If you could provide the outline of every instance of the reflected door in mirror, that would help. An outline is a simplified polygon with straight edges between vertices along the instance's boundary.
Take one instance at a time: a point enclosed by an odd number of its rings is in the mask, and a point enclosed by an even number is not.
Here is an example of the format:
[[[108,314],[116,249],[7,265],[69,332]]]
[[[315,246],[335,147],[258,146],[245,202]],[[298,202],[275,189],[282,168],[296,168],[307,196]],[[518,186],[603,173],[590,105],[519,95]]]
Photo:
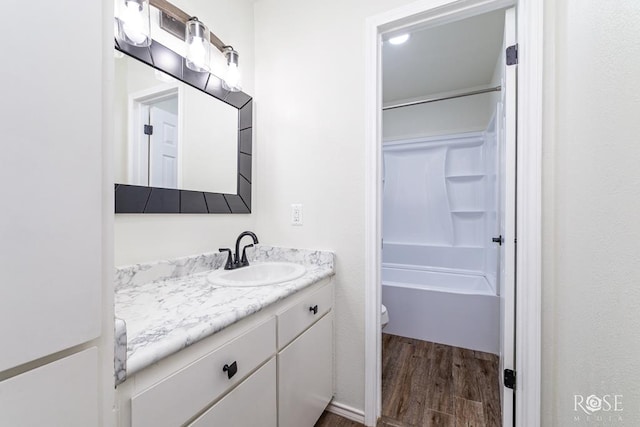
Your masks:
[[[178,188],[178,165],[179,161],[178,156],[178,117],[175,113],[168,111],[157,105],[153,105],[150,109],[149,119],[151,126],[151,135],[149,135],[149,185],[154,187],[171,188]],[[177,97],[173,100],[177,105]]]

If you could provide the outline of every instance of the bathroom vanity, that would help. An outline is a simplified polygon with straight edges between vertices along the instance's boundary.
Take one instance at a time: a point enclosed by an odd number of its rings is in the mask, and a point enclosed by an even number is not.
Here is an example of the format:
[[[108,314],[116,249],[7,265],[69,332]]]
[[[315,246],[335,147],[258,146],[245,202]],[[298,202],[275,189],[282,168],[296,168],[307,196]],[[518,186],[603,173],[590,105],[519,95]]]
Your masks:
[[[122,427],[165,426],[289,426],[293,427],[312,426],[331,400],[333,393],[333,254],[329,252],[307,251],[260,246],[249,252],[250,267],[288,263],[305,266],[300,277],[282,282],[258,284],[255,276],[246,284],[219,285],[225,258],[223,254],[208,254],[171,261],[120,268],[116,275],[116,371],[118,424]],[[243,276],[252,276],[247,269]]]

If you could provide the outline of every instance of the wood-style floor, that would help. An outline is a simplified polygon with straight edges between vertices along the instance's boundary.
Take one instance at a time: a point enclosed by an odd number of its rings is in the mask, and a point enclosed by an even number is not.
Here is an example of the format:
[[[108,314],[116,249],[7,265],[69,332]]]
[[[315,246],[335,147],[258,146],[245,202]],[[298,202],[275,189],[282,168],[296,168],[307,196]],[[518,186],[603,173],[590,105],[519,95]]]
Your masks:
[[[382,417],[377,426],[382,427],[500,427],[501,417],[498,374],[498,357],[491,354],[455,347],[386,334],[383,334],[382,374]],[[315,427],[349,427],[362,425],[326,412],[317,423]]]

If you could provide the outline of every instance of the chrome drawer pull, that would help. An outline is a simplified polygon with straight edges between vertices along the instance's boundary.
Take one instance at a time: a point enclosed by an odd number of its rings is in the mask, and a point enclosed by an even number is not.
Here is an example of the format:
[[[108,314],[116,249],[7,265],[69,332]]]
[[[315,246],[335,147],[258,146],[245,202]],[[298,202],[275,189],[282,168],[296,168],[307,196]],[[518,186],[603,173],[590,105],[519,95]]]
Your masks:
[[[226,372],[228,376],[228,379],[231,379],[237,372],[237,364],[235,360],[231,365],[229,365],[225,364],[223,368],[223,372]]]

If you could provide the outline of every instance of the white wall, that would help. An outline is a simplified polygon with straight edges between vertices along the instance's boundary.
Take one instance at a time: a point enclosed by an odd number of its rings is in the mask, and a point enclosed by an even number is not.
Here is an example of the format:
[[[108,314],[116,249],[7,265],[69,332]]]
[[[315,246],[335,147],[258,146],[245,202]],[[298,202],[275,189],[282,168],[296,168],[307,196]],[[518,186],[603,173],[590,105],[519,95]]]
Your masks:
[[[501,100],[501,92],[491,92],[483,94],[418,105],[383,111],[383,140],[389,140],[477,131],[484,131],[495,111],[496,104]],[[494,53],[497,57],[492,77],[488,86],[497,86],[501,84],[504,59],[503,61],[502,44]],[[454,91],[440,94],[444,96],[460,92]],[[406,102],[417,100],[418,98],[404,100]],[[468,90],[480,89],[482,87],[475,87]]]
[[[182,170],[183,188],[194,190],[236,194],[237,190],[238,156],[237,151],[238,129],[238,117],[239,113],[237,109],[189,86],[184,85],[183,98],[183,121]]]
[[[638,166],[640,162],[640,79],[640,4],[635,0],[596,2],[548,0],[545,27],[546,95],[543,155],[543,309],[543,426],[587,425],[584,412],[579,423],[573,421],[573,394],[623,394],[623,422],[604,422],[597,425],[640,425],[640,357],[640,289],[638,282],[640,267],[640,177]]]
[[[407,0],[302,1],[294,0],[262,0],[256,3],[256,60],[257,138],[255,146],[257,161],[256,196],[257,228],[262,241],[278,245],[335,250],[336,256],[336,401],[362,410],[364,406],[364,137],[365,130],[364,51],[364,30],[366,17],[406,4]],[[302,203],[304,207],[304,225],[296,228],[290,225],[290,203]]]
[[[450,134],[485,130],[495,110],[496,96],[492,93],[488,93],[467,97],[383,111],[383,140],[391,140],[407,138]]]
[[[255,229],[254,215],[237,214],[233,215],[126,215],[118,214],[115,219],[115,265],[124,265],[217,250],[218,248],[231,246],[241,231]],[[175,0],[171,2],[189,13],[198,16],[223,42],[233,45],[240,54],[240,62],[243,90],[253,96],[254,21],[252,0]],[[217,63],[224,63],[222,56],[215,48],[211,55],[218,59]],[[169,35],[160,41],[169,45],[166,40],[176,39]]]

